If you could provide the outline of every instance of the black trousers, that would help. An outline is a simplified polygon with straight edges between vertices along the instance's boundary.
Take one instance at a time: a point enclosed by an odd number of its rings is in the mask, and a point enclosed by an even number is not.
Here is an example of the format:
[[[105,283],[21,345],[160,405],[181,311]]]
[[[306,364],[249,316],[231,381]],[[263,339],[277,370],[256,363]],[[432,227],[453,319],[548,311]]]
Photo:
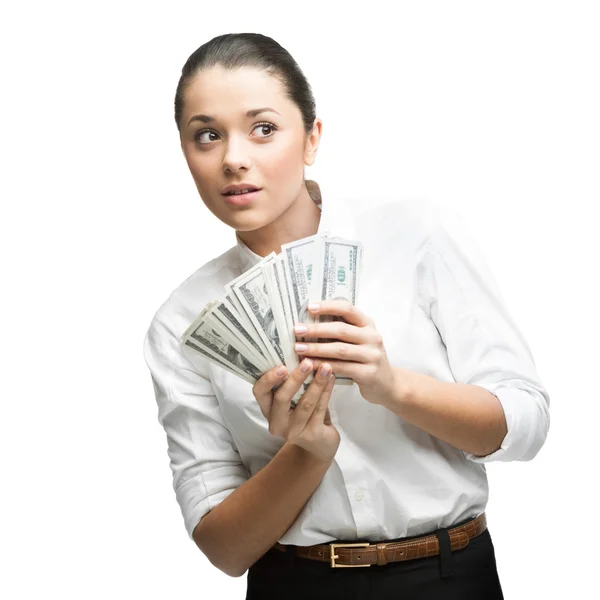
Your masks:
[[[391,593],[390,598],[401,598],[405,600],[504,600],[503,594],[498,576],[493,542],[488,528],[481,534],[470,541],[466,548],[451,553],[446,528],[436,531],[442,550],[439,555],[379,566],[348,568],[333,568],[327,563],[296,557],[289,551],[284,553],[273,547],[247,571],[247,600],[325,600],[380,599],[382,594]]]

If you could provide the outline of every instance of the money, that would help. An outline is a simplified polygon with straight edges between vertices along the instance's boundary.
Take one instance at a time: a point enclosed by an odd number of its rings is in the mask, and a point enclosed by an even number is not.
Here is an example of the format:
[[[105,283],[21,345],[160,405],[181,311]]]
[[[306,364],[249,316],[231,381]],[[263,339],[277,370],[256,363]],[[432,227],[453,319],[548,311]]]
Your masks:
[[[318,259],[322,245],[323,236],[318,234],[280,246],[284,262],[292,313],[293,324],[302,323],[313,323],[314,319],[308,311],[309,298],[312,276],[313,262]]]
[[[279,331],[275,323],[272,304],[266,285],[262,267],[270,264],[275,258],[275,253],[271,253],[255,266],[232,282],[226,285],[226,289],[231,291],[235,295],[258,335],[265,346],[273,362],[273,366],[286,362],[279,337]]]
[[[225,362],[231,366],[237,371],[241,371],[249,374],[253,379],[257,380],[262,374],[262,369],[256,366],[248,356],[244,356],[235,345],[229,342],[227,335],[223,335],[222,331],[212,325],[213,324],[204,316],[197,328],[190,332],[188,340],[197,346],[201,347],[211,355],[220,359],[221,362]]]
[[[265,371],[270,369],[270,363],[257,343],[239,321],[233,313],[226,305],[224,301],[218,301],[208,312],[208,318],[212,318],[220,323],[214,325],[217,327],[222,326],[228,329],[233,337],[237,340],[239,344],[245,348],[245,354],[251,358],[256,365],[260,365]]]
[[[238,298],[228,289],[226,289],[227,293],[226,293],[224,302],[230,310],[237,318],[261,349],[261,352],[272,366],[276,366],[272,362],[268,348],[260,337],[252,322],[251,322]]]
[[[359,286],[360,266],[362,262],[362,254],[363,248],[360,242],[346,240],[338,237],[330,238],[326,237],[321,241],[322,245],[319,255],[319,260],[315,262],[313,270],[313,277],[310,288],[310,296],[311,302],[317,302],[325,300],[346,300],[355,305],[357,301]],[[329,322],[342,320],[340,316],[329,315],[321,315],[318,322]],[[346,377],[340,376],[335,378],[338,384],[353,384],[353,379]],[[318,341],[321,343],[333,342],[335,340],[323,338]]]
[[[195,344],[190,340],[186,340],[185,345],[192,348],[203,355],[211,361],[217,364],[233,374],[238,376],[252,384],[254,384],[256,380],[246,373],[233,368],[230,364],[208,353],[206,349],[201,346]]]
[[[279,267],[278,260],[276,260],[262,264],[261,268],[267,291],[270,300],[272,313],[277,333],[277,337],[280,349],[284,357],[283,361],[289,369],[296,368],[298,361],[293,346],[295,339],[293,330],[289,331],[291,322],[289,305],[286,301],[287,293],[287,285],[281,274]]]
[[[334,299],[344,299],[355,305],[358,299],[363,250],[361,242],[331,236],[325,232],[282,245],[280,254],[271,253],[238,277],[225,285],[223,297],[209,301],[182,335],[180,341],[188,347],[198,352],[206,359],[253,385],[267,370],[284,363],[289,373],[297,367],[301,359],[295,352],[296,337],[293,327],[298,323],[312,324],[316,320],[308,311],[308,303]],[[312,379],[312,373],[292,399],[291,406],[295,407]],[[353,384],[353,379],[336,375],[336,384]],[[319,322],[326,322],[340,318],[330,315],[321,315]],[[335,340],[322,338],[309,340],[325,343]]]

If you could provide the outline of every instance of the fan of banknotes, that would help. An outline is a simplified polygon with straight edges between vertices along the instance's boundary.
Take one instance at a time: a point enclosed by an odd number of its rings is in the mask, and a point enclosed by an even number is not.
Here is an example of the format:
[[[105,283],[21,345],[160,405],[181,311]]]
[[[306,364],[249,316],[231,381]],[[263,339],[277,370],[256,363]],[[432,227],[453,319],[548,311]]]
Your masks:
[[[245,380],[253,384],[267,371],[280,364],[286,365],[288,373],[297,367],[301,359],[295,352],[294,345],[297,340],[293,328],[296,323],[311,324],[316,320],[308,311],[308,303],[332,299],[344,299],[356,304],[358,294],[363,248],[360,242],[330,236],[325,232],[282,245],[280,254],[273,252],[227,285],[221,298],[209,302],[181,337],[181,342],[203,355],[207,359]],[[290,403],[293,408],[312,379],[312,373]],[[353,384],[350,378],[336,377],[336,384]],[[339,318],[331,315],[321,315],[318,321],[331,321]],[[318,343],[326,343],[334,340],[319,338]]]

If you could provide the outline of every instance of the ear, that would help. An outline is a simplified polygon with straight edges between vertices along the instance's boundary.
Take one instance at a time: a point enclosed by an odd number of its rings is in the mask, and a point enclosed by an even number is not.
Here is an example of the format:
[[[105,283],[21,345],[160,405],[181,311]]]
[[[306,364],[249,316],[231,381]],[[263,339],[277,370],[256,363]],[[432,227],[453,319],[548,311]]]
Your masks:
[[[322,119],[316,118],[314,122],[313,127],[310,133],[307,137],[306,143],[305,145],[304,160],[305,165],[310,166],[316,161],[316,154],[322,132]]]

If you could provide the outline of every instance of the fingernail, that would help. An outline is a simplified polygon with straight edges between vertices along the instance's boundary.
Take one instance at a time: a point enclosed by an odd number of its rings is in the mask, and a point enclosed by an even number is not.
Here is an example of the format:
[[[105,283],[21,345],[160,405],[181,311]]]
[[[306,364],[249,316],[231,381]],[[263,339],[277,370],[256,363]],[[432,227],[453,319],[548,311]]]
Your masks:
[[[286,371],[286,367],[282,365],[283,366],[280,366],[276,369],[275,374],[278,376],[282,376]]]
[[[322,366],[321,373],[323,376],[327,376],[331,372],[331,368],[330,365],[326,364]]]
[[[308,372],[311,369],[312,365],[309,360],[305,360],[301,363],[300,367],[300,371],[304,373]]]
[[[301,334],[307,332],[307,327],[304,325],[296,325],[294,328],[295,333]]]
[[[309,303],[308,308],[308,309],[312,311],[316,311],[320,308],[320,304],[318,303]]]
[[[307,345],[305,344],[300,343],[296,343],[295,346],[296,351],[301,352],[305,352],[307,349]]]

